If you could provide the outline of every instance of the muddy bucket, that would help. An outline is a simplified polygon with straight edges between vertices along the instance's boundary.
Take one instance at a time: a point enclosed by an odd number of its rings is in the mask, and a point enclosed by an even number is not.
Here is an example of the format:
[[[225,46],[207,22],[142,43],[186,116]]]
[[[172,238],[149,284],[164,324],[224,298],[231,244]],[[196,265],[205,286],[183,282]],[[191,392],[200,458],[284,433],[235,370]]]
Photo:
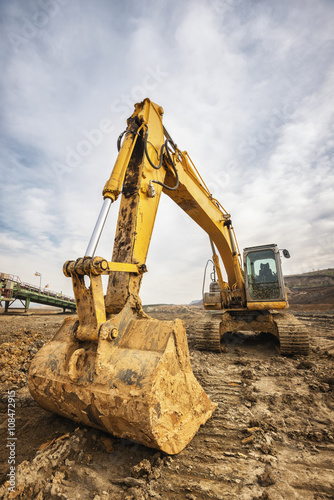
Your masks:
[[[161,321],[137,314],[127,306],[120,314],[113,318],[109,333],[101,334],[97,342],[83,342],[76,339],[76,318],[67,318],[53,339],[38,352],[31,365],[29,376],[29,389],[35,400],[45,409],[120,437],[129,439],[170,454],[177,454],[190,442],[200,426],[206,422],[216,408],[205,393],[192,372],[185,328],[181,320]]]

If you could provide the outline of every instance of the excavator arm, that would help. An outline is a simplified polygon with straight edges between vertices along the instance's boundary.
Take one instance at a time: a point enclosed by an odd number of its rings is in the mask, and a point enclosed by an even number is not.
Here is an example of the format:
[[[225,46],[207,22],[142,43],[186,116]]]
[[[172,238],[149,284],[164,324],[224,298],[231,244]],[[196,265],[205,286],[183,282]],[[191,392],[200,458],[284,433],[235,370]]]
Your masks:
[[[228,283],[224,283],[220,269],[218,256],[213,252],[224,303],[226,307],[233,302],[245,307],[245,285],[229,214],[224,209],[212,196],[191,161],[188,154],[179,150],[172,140],[162,124],[163,109],[147,99],[136,106],[135,111],[129,120],[114,168],[103,190],[104,201],[101,213],[105,219],[111,204],[122,194],[111,263],[99,257],[93,257],[104,222],[98,221],[99,234],[93,234],[84,258],[66,262],[64,268],[65,275],[72,277],[74,291],[78,305],[79,323],[77,335],[83,339],[98,335],[98,330],[108,315],[119,313],[124,307],[130,295],[138,299],[143,274],[146,270],[146,259],[160,199],[162,191],[166,194],[190,216],[208,235],[217,248],[227,273]],[[103,298],[101,274],[109,274],[108,288],[105,298]],[[83,265],[86,269],[92,283],[92,292],[85,287]]]

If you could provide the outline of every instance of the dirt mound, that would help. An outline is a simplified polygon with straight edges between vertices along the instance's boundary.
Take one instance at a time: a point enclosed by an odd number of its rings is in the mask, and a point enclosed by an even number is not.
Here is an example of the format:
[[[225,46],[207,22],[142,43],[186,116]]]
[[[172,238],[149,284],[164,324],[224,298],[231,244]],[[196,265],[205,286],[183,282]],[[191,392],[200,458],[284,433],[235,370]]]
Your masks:
[[[287,287],[289,303],[292,308],[300,309],[300,306],[307,306],[308,310],[316,309],[327,310],[334,310],[334,269],[328,269],[299,275],[285,276],[285,283]]]

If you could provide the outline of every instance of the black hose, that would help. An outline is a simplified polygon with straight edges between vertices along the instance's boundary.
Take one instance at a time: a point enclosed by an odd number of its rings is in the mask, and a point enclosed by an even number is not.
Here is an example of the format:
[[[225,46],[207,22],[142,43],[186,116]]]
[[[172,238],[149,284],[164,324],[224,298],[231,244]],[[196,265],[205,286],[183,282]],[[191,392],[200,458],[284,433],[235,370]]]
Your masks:
[[[150,164],[153,168],[157,170],[161,168],[163,160],[163,149],[165,148],[165,144],[163,144],[160,150],[160,161],[158,166],[155,165],[151,160],[149,156],[147,148],[148,136],[148,128],[147,131],[145,135],[144,142],[145,153],[148,160]]]
[[[169,151],[168,144],[170,142],[172,142],[168,139],[167,138],[162,148],[165,147],[165,151],[166,149],[168,159],[171,164],[173,170],[175,174],[176,180],[175,186],[171,187],[159,181],[157,181],[153,180],[152,182],[160,185],[166,189],[171,190],[175,190],[178,188],[179,184],[179,178],[177,170]]]
[[[203,303],[204,301],[204,294],[205,282],[207,267],[210,261],[212,263],[213,267],[214,271],[215,270],[215,266],[213,261],[210,259],[208,259],[206,263],[204,272],[202,288],[202,293]]]
[[[147,159],[152,167],[157,170],[161,168],[163,161],[163,153],[165,148],[167,156],[170,163],[174,172],[176,179],[175,186],[171,187],[159,181],[152,180],[152,182],[160,185],[166,189],[171,190],[176,190],[179,185],[179,177],[168,147],[169,143],[175,148],[174,144],[170,139],[166,139],[165,143],[161,146],[160,153],[160,159],[158,167],[152,162],[149,156],[147,148],[148,136],[148,129],[147,129],[144,140],[144,148]]]
[[[126,130],[122,132],[119,136],[117,140],[117,146],[118,152],[120,151],[121,147],[121,142],[124,135],[127,131],[128,130]]]

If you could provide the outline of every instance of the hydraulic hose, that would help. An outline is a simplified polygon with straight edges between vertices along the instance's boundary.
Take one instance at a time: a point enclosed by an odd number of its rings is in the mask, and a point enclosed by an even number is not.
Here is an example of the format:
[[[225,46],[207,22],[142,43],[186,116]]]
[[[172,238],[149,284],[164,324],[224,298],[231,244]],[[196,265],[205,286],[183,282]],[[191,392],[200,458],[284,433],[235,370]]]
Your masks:
[[[150,164],[153,168],[157,170],[161,168],[163,161],[163,153],[165,149],[168,159],[174,172],[176,178],[176,182],[174,186],[169,186],[159,181],[152,180],[152,182],[160,185],[166,189],[171,190],[176,190],[179,185],[179,178],[178,173],[176,167],[172,158],[168,147],[169,143],[174,147],[174,143],[170,139],[166,138],[165,143],[161,146],[160,153],[160,159],[158,167],[152,162],[149,156],[147,148],[148,136],[148,128],[144,140],[144,148],[146,156]]]
[[[145,135],[144,142],[145,153],[148,160],[150,164],[153,168],[157,170],[161,168],[163,160],[163,151],[165,147],[165,144],[163,144],[160,150],[160,158],[159,165],[157,166],[152,162],[149,156],[147,148],[148,136],[148,128],[147,131]]]
[[[206,263],[203,277],[202,292],[202,297],[204,300],[204,295],[205,281],[207,269],[207,267],[210,261],[212,263],[213,267],[213,269],[215,269],[214,262],[210,259],[208,259]]]
[[[123,137],[127,131],[128,130],[126,130],[122,132],[119,136],[117,140],[117,146],[118,152],[120,151],[121,147],[121,142]]]

